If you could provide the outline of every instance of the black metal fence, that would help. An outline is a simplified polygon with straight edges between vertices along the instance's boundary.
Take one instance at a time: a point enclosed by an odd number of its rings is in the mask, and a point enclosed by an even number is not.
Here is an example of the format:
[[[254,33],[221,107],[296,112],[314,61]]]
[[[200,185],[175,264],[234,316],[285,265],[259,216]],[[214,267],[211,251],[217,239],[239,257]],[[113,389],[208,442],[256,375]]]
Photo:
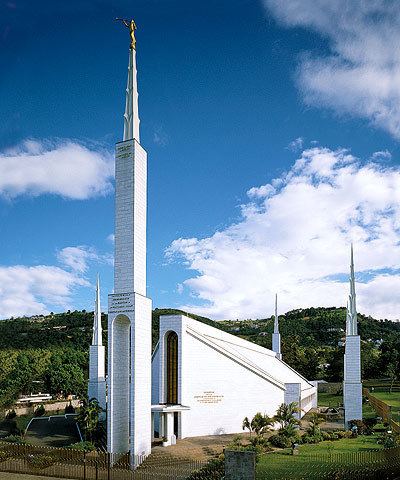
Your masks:
[[[274,453],[267,454],[262,463],[257,470],[257,480],[284,480],[288,479],[299,480],[317,480],[324,479],[347,480],[387,480],[400,478],[400,447],[382,450],[341,453],[326,453],[304,456],[300,455],[296,456],[286,456],[286,461],[282,459],[282,463],[278,465],[273,461]],[[269,463],[268,457],[272,457]]]
[[[130,455],[114,455],[101,452],[86,453],[70,449],[23,445],[0,442],[0,471],[79,480],[185,480],[192,475],[192,478],[208,480],[221,477],[220,466],[215,463],[215,472],[211,466],[204,468],[208,461],[192,459],[189,451],[187,457],[175,457],[161,450],[146,457],[134,457],[132,466]],[[308,480],[331,479],[342,480],[373,479],[380,480],[400,478],[400,447],[391,449],[350,453],[327,453],[303,456],[283,456],[272,453],[263,456],[257,469],[257,480],[307,479]],[[198,471],[197,475],[192,473]]]
[[[192,472],[202,468],[206,462],[189,458],[174,457],[161,452],[152,454],[146,457],[137,457],[133,458],[128,455],[119,455],[100,452],[93,452],[87,453],[65,448],[56,448],[28,445],[22,445],[0,442],[0,471],[81,480],[185,480]]]

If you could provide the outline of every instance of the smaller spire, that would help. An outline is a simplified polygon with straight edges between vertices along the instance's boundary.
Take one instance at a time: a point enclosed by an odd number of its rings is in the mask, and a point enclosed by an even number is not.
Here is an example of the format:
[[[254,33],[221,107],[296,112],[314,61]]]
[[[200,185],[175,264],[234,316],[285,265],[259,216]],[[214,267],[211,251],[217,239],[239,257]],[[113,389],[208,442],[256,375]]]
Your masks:
[[[281,337],[279,331],[279,324],[278,309],[277,294],[275,294],[275,311],[274,326],[274,330],[272,336],[272,349],[275,353],[277,358],[281,360],[282,360],[281,347]]]
[[[349,281],[350,283],[350,291],[348,303],[347,312],[348,326],[346,330],[347,335],[357,335],[357,319],[356,300],[355,281],[354,264],[354,260],[353,243],[351,243],[351,250],[350,273]]]
[[[279,324],[278,311],[277,294],[276,292],[275,297],[275,311],[274,328],[274,333],[279,333]]]
[[[102,346],[102,333],[101,316],[100,293],[100,284],[99,275],[97,275],[96,293],[95,300],[94,320],[93,329],[92,345]]]

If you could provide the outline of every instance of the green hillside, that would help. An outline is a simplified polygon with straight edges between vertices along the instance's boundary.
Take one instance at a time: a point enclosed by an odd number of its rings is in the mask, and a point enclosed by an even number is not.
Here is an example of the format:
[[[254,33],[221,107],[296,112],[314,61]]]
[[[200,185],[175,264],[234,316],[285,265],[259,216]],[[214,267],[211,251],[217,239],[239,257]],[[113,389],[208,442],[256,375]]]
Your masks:
[[[93,318],[93,312],[78,311],[64,313],[6,320],[0,322],[0,407],[11,405],[20,394],[41,391],[49,392],[55,396],[73,393],[82,396],[86,391],[88,360],[88,348],[91,341]],[[310,308],[299,310],[294,310],[280,317],[280,328],[282,336],[282,353],[285,361],[309,379],[322,378],[340,382],[343,368],[343,347],[337,346],[344,334],[345,310],[338,308]],[[362,339],[363,378],[380,378],[386,376],[388,363],[399,362],[394,366],[400,371],[400,323],[387,321],[379,321],[359,315],[359,328]],[[195,319],[234,334],[271,349],[271,335],[273,327],[273,318],[254,320],[215,322],[203,317],[186,314]],[[158,339],[159,315],[184,313],[178,310],[162,309],[155,309],[153,313],[152,326],[152,339],[153,349]],[[105,343],[107,336],[107,315],[102,315]]]

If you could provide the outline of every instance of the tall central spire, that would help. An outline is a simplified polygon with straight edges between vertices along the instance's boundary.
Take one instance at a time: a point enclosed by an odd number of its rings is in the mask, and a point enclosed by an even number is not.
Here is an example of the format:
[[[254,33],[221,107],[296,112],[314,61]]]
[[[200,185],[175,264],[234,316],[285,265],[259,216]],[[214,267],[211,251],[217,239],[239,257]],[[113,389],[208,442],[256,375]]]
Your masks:
[[[109,295],[108,322],[108,384],[107,445],[108,451],[117,454],[123,454],[129,451],[132,465],[138,465],[151,450],[151,318],[152,302],[146,295],[146,228],[147,206],[147,153],[140,144],[137,82],[135,24],[133,20],[119,19],[130,32],[129,62],[124,121],[124,132],[123,141],[116,143],[115,168],[115,240],[114,263],[114,293]]]
[[[124,130],[123,141],[135,139],[140,144],[139,126],[140,120],[139,118],[138,105],[137,74],[136,59],[136,42],[135,35],[136,25],[133,19],[129,22],[121,19],[130,32],[131,40],[129,53],[128,74],[126,92],[126,98],[124,118]]]

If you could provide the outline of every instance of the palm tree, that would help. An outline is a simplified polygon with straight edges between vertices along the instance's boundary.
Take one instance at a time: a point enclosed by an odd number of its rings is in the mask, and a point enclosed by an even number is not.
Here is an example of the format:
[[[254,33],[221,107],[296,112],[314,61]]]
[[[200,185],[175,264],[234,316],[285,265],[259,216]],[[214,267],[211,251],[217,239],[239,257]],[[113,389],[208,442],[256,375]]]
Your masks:
[[[78,418],[78,423],[82,428],[84,432],[85,440],[93,441],[93,434],[97,431],[99,420],[99,416],[103,410],[96,399],[93,398],[87,402],[83,402],[80,411]]]
[[[257,436],[265,434],[273,424],[273,420],[267,415],[262,415],[259,411],[253,418],[251,422],[251,426],[253,431],[255,432]]]
[[[279,407],[277,411],[275,416],[273,417],[274,421],[278,422],[280,425],[279,432],[286,435],[289,431],[293,431],[300,422],[294,415],[300,411],[297,405],[297,402],[292,402],[288,404],[282,403]]]
[[[247,416],[244,419],[242,424],[242,428],[243,430],[248,429],[251,437],[252,431],[252,426],[250,421]]]
[[[319,425],[324,421],[324,418],[319,414],[315,412],[311,414],[311,418],[309,422],[309,426],[307,430],[310,435],[316,435],[320,433],[320,429]]]

